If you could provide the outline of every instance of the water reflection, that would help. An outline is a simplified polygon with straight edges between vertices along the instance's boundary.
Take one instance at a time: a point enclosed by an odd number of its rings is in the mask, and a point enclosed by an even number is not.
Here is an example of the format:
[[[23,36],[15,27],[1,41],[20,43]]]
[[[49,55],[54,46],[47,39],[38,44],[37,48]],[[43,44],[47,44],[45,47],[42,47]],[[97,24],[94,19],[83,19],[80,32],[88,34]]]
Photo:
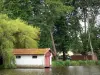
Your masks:
[[[55,67],[57,68],[45,69],[10,69],[0,70],[0,75],[100,75],[100,66],[70,66],[68,67],[61,67],[59,68]]]

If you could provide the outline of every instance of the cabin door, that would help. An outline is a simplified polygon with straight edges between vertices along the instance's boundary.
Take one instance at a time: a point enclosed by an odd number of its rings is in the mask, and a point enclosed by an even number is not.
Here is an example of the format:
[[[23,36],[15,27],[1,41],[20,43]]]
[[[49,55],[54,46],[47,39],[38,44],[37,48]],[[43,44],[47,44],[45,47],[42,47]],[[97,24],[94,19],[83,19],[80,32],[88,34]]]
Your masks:
[[[45,56],[45,67],[50,67],[50,56]]]

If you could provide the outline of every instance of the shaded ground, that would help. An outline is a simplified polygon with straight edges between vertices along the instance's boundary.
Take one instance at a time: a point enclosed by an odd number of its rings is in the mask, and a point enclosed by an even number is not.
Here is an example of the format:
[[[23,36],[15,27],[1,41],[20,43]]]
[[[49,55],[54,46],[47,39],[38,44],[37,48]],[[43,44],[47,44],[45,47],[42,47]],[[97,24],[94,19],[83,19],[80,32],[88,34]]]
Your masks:
[[[0,65],[4,64],[3,63],[3,59],[1,55],[0,57]]]

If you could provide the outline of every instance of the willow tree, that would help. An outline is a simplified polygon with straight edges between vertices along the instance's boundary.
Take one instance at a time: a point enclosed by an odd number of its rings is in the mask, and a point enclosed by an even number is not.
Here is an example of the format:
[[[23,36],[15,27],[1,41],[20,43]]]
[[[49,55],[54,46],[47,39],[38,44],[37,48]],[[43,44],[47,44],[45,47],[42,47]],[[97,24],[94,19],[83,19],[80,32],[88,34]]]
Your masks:
[[[1,14],[0,15],[0,55],[2,56],[3,60],[3,64],[5,68],[12,67],[14,64],[14,57],[12,53],[14,47],[15,48],[36,48],[38,47],[38,43],[39,37],[38,38],[39,32],[39,28],[35,27],[32,27],[30,26],[25,22],[19,19],[17,19],[13,20],[7,17],[7,15]]]

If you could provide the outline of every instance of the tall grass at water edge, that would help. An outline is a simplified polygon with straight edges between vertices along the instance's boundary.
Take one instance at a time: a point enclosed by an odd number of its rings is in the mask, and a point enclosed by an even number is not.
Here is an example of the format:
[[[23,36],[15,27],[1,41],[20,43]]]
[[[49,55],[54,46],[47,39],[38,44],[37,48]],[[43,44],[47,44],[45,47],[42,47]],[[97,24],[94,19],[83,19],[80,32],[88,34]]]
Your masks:
[[[100,65],[100,59],[99,61],[87,60],[80,60],[76,61],[70,60],[63,61],[59,60],[61,61],[53,61],[52,64],[53,67],[58,67],[71,66],[89,66]]]

